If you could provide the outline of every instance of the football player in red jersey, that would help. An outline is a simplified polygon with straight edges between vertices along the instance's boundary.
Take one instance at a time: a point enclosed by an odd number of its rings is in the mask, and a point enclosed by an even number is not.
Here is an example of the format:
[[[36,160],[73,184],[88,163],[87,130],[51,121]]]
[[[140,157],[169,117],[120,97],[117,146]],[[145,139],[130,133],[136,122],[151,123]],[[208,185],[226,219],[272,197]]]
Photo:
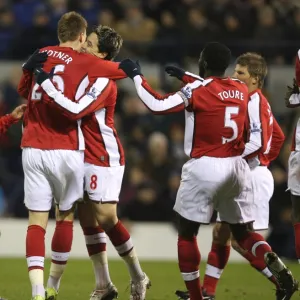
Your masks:
[[[200,252],[196,240],[200,224],[209,223],[214,209],[219,212],[220,221],[228,223],[234,238],[241,248],[252,254],[259,260],[265,260],[272,273],[276,276],[283,287],[291,292],[294,288],[294,280],[292,275],[260,234],[253,232],[249,226],[255,219],[252,212],[253,200],[251,177],[251,172],[247,163],[243,156],[249,147],[245,147],[243,139],[244,124],[247,115],[248,93],[247,85],[238,80],[223,76],[231,60],[230,50],[224,45],[217,43],[208,43],[201,53],[199,63],[199,73],[201,77],[186,86],[177,93],[165,96],[161,96],[151,89],[142,75],[139,65],[130,60],[121,61],[120,67],[129,77],[133,79],[139,96],[146,106],[155,113],[166,113],[185,110],[186,123],[185,136],[185,152],[191,158],[183,167],[181,184],[179,188],[174,209],[178,214],[179,222],[178,251],[179,267],[189,293],[190,300],[196,300],[203,299],[199,277]]]
[[[23,66],[24,73],[19,85],[19,94],[28,97],[28,105],[22,141],[23,153],[23,165],[25,177],[25,203],[29,211],[29,225],[26,240],[26,253],[30,280],[32,285],[32,298],[36,300],[46,299],[43,279],[45,250],[44,237],[50,209],[54,198],[59,208],[56,218],[57,222],[52,242],[52,260],[48,285],[57,290],[60,283],[60,278],[66,265],[71,248],[73,236],[73,223],[75,202],[83,198],[84,156],[84,141],[80,125],[82,121],[67,118],[54,106],[49,105],[42,101],[49,96],[32,79],[32,62],[37,62],[37,67],[40,63],[38,58],[45,54],[48,58],[43,67],[47,71],[52,73],[52,79],[61,91],[71,98],[77,100],[84,94],[87,86],[93,81],[100,69],[102,74],[107,77],[111,76],[115,79],[127,77],[122,70],[118,69],[119,64],[113,62],[101,60],[92,55],[79,52],[86,40],[86,20],[74,11],[63,15],[58,24],[58,37],[61,45],[43,48],[41,53],[35,53]]]
[[[11,113],[4,116],[0,117],[0,136],[6,132],[11,125],[17,123],[23,116],[27,106],[26,104],[22,104],[14,109]]]
[[[292,218],[294,226],[295,240],[295,245],[296,255],[300,264],[300,159],[300,119],[298,119],[294,133],[292,144],[291,151],[288,164],[288,188],[291,194],[292,208]],[[296,78],[293,83],[292,87],[288,87],[287,93],[285,98],[287,107],[291,108],[300,107],[300,93],[299,89],[300,85],[300,49],[298,51],[296,59],[295,74]]]
[[[125,161],[123,149],[114,126],[114,115],[117,93],[116,82],[108,79],[99,72],[99,78],[91,83],[86,93],[76,103],[59,91],[50,80],[50,75],[41,70],[36,70],[36,81],[53,100],[47,99],[42,100],[51,104],[56,104],[58,109],[68,118],[77,120],[82,119],[81,127],[85,141],[85,186],[87,203],[78,205],[79,218],[84,232],[89,253],[94,264],[96,279],[96,287],[91,296],[91,300],[112,298],[117,295],[116,289],[110,281],[105,250],[105,235],[99,225],[103,228],[118,252],[127,265],[131,278],[131,286],[130,299],[146,299],[146,290],[150,285],[149,279],[141,268],[129,233],[118,219],[116,211],[116,205],[118,201],[123,177]],[[117,55],[122,44],[122,39],[116,31],[109,27],[100,25],[88,36],[85,48],[88,52],[103,60],[111,60]],[[57,294],[56,290],[53,296]]]
[[[255,53],[246,53],[237,58],[235,69],[233,77],[237,78],[246,83],[249,92],[248,115],[245,126],[245,132],[246,148],[243,155],[251,168],[254,198],[253,211],[255,218],[253,225],[253,230],[258,231],[264,235],[267,233],[269,218],[269,202],[272,196],[274,187],[274,181],[271,173],[267,168],[270,162],[277,157],[284,141],[284,135],[272,113],[269,103],[261,91],[267,72],[267,66],[263,57]],[[214,299],[218,281],[228,261],[231,246],[230,239],[230,227],[225,223],[217,223],[214,228],[213,233],[213,241],[211,250],[208,257],[206,272],[204,279],[203,288],[204,299]],[[282,288],[263,260],[257,259],[253,254],[242,249],[234,239],[231,240],[233,248],[246,258],[254,268],[267,277],[276,287],[276,300],[287,299],[292,295],[286,295],[286,291]],[[166,68],[171,71],[172,75],[186,82],[193,82],[195,79],[180,69],[171,66]],[[182,299],[188,298],[188,295],[181,291],[175,293]],[[297,287],[297,283],[295,282],[294,291]]]

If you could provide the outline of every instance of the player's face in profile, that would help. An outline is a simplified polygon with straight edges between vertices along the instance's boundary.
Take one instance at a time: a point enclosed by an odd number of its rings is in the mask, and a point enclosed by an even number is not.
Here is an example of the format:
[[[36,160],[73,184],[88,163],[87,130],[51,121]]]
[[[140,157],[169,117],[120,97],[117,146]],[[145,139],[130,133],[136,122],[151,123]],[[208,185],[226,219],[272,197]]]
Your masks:
[[[85,44],[83,46],[81,51],[83,52],[90,53],[90,54],[97,55],[99,53],[98,44],[98,38],[96,34],[95,33],[91,33],[87,38]]]
[[[233,77],[238,79],[245,83],[249,88],[252,84],[252,79],[253,79],[250,75],[248,71],[248,70],[247,66],[242,66],[238,64],[235,67],[233,75]]]

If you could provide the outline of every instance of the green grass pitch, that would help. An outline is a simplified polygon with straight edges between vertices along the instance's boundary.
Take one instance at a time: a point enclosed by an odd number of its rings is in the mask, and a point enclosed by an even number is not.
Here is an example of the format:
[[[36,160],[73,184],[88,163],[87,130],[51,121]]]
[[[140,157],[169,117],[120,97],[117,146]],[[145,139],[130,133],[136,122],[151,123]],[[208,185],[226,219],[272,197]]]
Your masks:
[[[272,284],[246,264],[236,264],[230,263],[224,272],[217,291],[217,300],[231,300],[235,299],[242,300],[270,300],[275,299],[275,296]],[[177,299],[173,292],[177,289],[184,289],[184,284],[181,278],[176,262],[148,262],[144,261],[142,265],[145,271],[151,279],[152,286],[147,295],[147,300],[160,300]],[[78,260],[70,259],[64,276],[62,280],[59,300],[88,300],[94,285],[93,271],[90,261],[86,260]],[[9,300],[29,300],[31,295],[30,286],[27,274],[25,259],[8,259],[0,258],[0,296]],[[110,261],[110,271],[112,279],[119,291],[119,300],[129,299],[129,277],[126,271],[125,264],[121,261]],[[294,264],[289,264],[290,269],[292,270],[296,278],[300,279],[300,265]],[[49,269],[49,261],[46,261],[46,277]],[[201,274],[204,275],[204,262],[201,267]],[[297,299],[300,296],[295,294],[293,298]]]

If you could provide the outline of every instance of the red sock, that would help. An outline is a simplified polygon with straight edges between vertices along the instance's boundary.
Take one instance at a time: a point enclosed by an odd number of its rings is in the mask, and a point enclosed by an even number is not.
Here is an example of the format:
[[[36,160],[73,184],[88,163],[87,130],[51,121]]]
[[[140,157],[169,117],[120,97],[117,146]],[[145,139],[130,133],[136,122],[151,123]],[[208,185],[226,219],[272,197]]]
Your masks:
[[[45,230],[41,227],[37,225],[29,225],[28,228],[26,238],[26,254],[28,269],[29,271],[33,269],[44,269],[45,246]]]
[[[212,245],[210,253],[209,253],[207,262],[205,275],[203,285],[203,287],[206,291],[208,295],[215,295],[218,282],[224,269],[227,264],[230,254],[230,252],[231,246],[225,246],[213,243],[212,244]]]
[[[277,289],[280,289],[280,286],[278,282],[274,276],[270,271],[267,266],[264,260],[259,259],[255,257],[252,253],[248,252],[244,254],[243,257],[248,260],[252,267],[254,268],[261,273],[266,277],[275,285]]]
[[[265,261],[264,260],[264,254],[269,252],[273,252],[270,246],[261,235],[255,232],[248,232],[246,238],[243,238],[245,239],[239,241],[237,240],[238,243],[241,247],[249,252],[254,255],[257,259]]]
[[[178,254],[179,268],[185,282],[185,284],[189,292],[190,298],[192,300],[199,300],[203,299],[202,296],[200,281],[199,274],[199,267],[201,259],[200,252],[198,248],[196,237],[190,239],[186,239],[180,236],[178,238]]]
[[[95,227],[83,227],[82,229],[85,237],[86,245],[88,252],[89,256],[91,256],[97,254],[101,252],[106,251],[106,235],[103,229],[99,226]]]
[[[295,245],[296,255],[299,262],[300,262],[300,223],[296,223],[295,225],[294,223],[294,229],[295,241]]]
[[[52,262],[56,264],[60,264],[62,265],[67,263],[69,256],[69,254],[71,250],[73,237],[73,222],[71,221],[57,221],[55,231],[52,240],[52,246],[51,244],[52,252]]]
[[[127,230],[119,220],[118,223],[110,230],[106,232],[107,235],[118,252],[120,256],[124,256],[128,254],[133,248],[133,244],[128,231]]]

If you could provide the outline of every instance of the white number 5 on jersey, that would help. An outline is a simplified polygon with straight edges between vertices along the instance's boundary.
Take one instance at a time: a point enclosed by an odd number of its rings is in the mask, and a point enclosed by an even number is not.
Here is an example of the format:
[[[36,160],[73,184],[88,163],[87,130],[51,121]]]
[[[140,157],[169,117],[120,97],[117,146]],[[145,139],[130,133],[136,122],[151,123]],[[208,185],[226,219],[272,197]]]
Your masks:
[[[232,115],[238,115],[239,111],[239,107],[226,107],[225,112],[224,128],[231,128],[233,132],[233,135],[229,138],[222,137],[222,144],[232,141],[236,139],[238,135],[238,130],[237,123],[233,120],[232,119]]]

